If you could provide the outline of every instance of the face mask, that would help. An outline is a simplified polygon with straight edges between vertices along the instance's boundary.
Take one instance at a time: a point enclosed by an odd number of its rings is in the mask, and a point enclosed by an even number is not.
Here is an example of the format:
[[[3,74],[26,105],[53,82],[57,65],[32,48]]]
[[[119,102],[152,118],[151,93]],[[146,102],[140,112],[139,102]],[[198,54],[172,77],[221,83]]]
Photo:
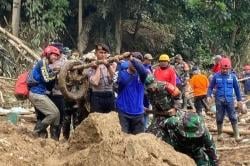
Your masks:
[[[160,62],[159,66],[161,67],[159,68],[167,68],[168,67],[168,63],[166,62]]]

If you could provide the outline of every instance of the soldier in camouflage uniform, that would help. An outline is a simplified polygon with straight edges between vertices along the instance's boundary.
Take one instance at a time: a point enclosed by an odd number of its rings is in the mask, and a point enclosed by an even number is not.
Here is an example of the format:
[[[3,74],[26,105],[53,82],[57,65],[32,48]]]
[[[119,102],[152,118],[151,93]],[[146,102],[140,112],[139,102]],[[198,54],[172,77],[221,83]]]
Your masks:
[[[211,135],[206,127],[204,123],[203,118],[196,113],[192,112],[177,112],[176,115],[166,119],[164,123],[164,133],[163,140],[170,144],[178,151],[186,154],[193,158],[198,166],[214,166],[218,165],[218,162],[215,145]]]
[[[146,85],[146,92],[148,96],[150,102],[151,102],[153,109],[152,114],[153,112],[154,116],[153,120],[150,125],[146,131],[147,132],[152,133],[158,137],[162,137],[163,135],[163,131],[162,131],[160,126],[164,121],[167,117],[171,116],[171,113],[180,107],[179,100],[179,96],[180,92],[177,87],[176,87],[169,83],[165,82],[156,81],[152,75],[148,75],[145,83]]]
[[[175,68],[177,76],[180,80],[180,83],[176,86],[181,90],[182,100],[183,102],[182,107],[183,109],[187,109],[187,105],[189,104],[193,109],[194,107],[192,101],[187,98],[188,88],[188,80],[190,79],[189,70],[190,70],[189,65],[185,62],[180,54],[177,54],[175,57],[175,63],[176,61]]]

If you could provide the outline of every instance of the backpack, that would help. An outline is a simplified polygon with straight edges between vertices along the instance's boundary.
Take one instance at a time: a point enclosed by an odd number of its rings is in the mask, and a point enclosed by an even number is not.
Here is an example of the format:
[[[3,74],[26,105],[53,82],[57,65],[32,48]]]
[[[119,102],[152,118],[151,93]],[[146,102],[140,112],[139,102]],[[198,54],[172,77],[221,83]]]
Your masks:
[[[28,98],[29,90],[27,81],[29,73],[30,72],[26,71],[24,72],[18,76],[17,80],[15,84],[15,88],[14,91],[15,97],[19,100],[24,100]]]

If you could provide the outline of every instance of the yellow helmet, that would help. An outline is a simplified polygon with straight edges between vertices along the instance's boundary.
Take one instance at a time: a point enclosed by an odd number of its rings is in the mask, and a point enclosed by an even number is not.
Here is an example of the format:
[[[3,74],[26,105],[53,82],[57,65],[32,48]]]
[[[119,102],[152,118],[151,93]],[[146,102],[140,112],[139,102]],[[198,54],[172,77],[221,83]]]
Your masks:
[[[170,59],[168,55],[166,54],[161,54],[159,58],[159,61],[170,61]]]

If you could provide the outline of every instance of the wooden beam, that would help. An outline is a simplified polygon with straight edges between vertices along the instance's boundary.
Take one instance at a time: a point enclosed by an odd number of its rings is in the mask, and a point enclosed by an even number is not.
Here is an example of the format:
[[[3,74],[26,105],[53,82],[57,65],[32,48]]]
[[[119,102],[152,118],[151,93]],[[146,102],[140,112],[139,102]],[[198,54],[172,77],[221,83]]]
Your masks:
[[[250,130],[241,130],[238,132],[242,135],[250,135]],[[232,135],[233,134],[233,130],[231,129],[223,129],[223,133],[231,134]],[[212,132],[217,132],[217,128],[213,128],[209,127],[209,131]]]
[[[246,145],[242,146],[230,147],[220,147],[216,148],[216,150],[221,151],[234,150],[244,149],[248,149],[249,148],[250,150],[250,145]]]

